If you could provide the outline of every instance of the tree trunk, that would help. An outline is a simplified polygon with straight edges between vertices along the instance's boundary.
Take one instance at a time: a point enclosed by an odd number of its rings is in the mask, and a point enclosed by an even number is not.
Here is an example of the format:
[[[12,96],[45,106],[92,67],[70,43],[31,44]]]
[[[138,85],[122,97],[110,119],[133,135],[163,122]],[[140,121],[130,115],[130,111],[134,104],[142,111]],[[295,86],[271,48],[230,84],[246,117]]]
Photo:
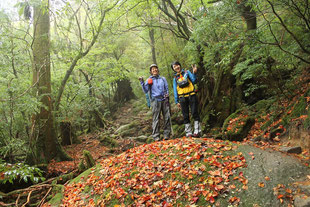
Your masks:
[[[60,124],[60,134],[62,143],[60,144],[64,145],[68,145],[81,143],[79,139],[78,139],[76,134],[72,126],[71,122],[67,121],[62,121]]]
[[[247,0],[246,1],[242,1],[241,5],[240,3],[241,10],[241,14],[244,19],[246,22],[247,26],[247,30],[253,30],[257,29],[257,22],[256,13],[249,4],[248,6],[247,4]]]
[[[157,64],[156,55],[155,43],[154,30],[153,28],[149,28],[149,33],[150,41],[152,56],[152,60],[154,64]]]
[[[57,135],[54,126],[54,120],[52,112],[51,86],[50,63],[50,54],[49,50],[50,46],[49,35],[50,26],[49,21],[49,0],[42,0],[40,5],[34,6],[34,30],[33,53],[34,66],[33,71],[33,83],[36,84],[36,94],[40,100],[42,106],[39,113],[34,115],[33,120],[33,132],[30,140],[30,144],[32,151],[28,157],[28,161],[36,164],[49,162],[51,159],[60,158],[69,158],[63,151],[57,139]]]
[[[135,98],[135,96],[132,90],[129,79],[121,79],[123,80],[119,80],[115,83],[117,83],[117,87],[113,100],[117,103],[122,103],[128,101],[133,98]]]

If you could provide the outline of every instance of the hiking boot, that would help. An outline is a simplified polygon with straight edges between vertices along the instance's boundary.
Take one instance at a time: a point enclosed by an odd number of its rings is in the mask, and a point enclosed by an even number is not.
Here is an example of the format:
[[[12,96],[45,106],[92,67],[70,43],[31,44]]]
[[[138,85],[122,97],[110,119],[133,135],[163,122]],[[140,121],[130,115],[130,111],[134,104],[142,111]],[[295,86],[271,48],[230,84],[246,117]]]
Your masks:
[[[186,123],[188,124],[185,124],[185,129],[186,137],[192,137],[192,131],[190,123]]]
[[[169,140],[171,138],[167,137],[164,137],[163,140]]]
[[[194,137],[196,137],[196,138],[200,136],[201,132],[201,125],[199,121],[194,121]]]
[[[155,137],[154,140],[155,141],[160,141],[160,138],[159,137]]]

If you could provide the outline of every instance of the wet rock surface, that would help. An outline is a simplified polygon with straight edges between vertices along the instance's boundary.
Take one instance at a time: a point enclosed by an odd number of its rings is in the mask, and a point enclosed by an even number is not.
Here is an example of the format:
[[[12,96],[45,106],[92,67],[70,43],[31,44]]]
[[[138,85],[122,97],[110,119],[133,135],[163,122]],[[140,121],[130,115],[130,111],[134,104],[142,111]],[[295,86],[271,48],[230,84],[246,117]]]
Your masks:
[[[302,148],[298,146],[296,147],[284,147],[280,148],[280,151],[290,153],[298,154],[302,153]]]
[[[238,151],[242,152],[246,159],[248,166],[243,169],[244,176],[248,179],[248,189],[242,191],[235,196],[240,197],[240,206],[287,206],[288,202],[292,204],[294,199],[295,199],[296,206],[307,206],[309,203],[308,197],[310,196],[307,191],[301,189],[309,189],[309,184],[306,183],[297,189],[293,184],[297,182],[303,182],[309,179],[307,177],[310,173],[310,168],[303,164],[296,158],[283,153],[272,150],[262,150],[262,149],[247,145],[239,145]],[[286,189],[289,193],[291,189],[292,192],[282,197],[279,196],[281,193],[285,195]],[[282,186],[284,193],[280,192],[279,186]],[[282,198],[282,204],[280,198]]]

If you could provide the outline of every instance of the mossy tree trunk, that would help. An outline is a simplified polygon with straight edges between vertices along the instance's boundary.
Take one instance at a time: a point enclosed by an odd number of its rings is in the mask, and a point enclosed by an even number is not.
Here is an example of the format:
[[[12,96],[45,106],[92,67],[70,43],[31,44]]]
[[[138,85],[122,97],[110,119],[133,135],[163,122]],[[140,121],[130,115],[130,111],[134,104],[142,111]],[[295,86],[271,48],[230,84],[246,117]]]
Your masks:
[[[131,87],[129,79],[125,78],[127,79],[124,79],[116,81],[117,86],[115,94],[113,100],[117,103],[123,103],[130,100],[130,99],[135,98],[135,96],[133,92],[132,87]]]
[[[53,159],[58,159],[63,160],[69,158],[62,149],[57,139],[57,134],[54,125],[52,97],[51,96],[51,85],[50,62],[50,51],[49,53],[50,46],[49,33],[50,29],[49,10],[49,0],[42,0],[40,5],[36,5],[34,8],[34,30],[33,53],[33,59],[34,63],[33,68],[33,82],[36,86],[35,91],[35,95],[39,98],[42,105],[39,112],[33,116],[33,132],[30,140],[31,152],[29,153],[28,160],[31,163],[39,164],[48,162]]]
[[[155,30],[153,28],[149,28],[149,33],[150,41],[152,56],[152,60],[154,64],[157,64],[156,54],[155,41]]]
[[[231,60],[228,68],[218,68],[216,74],[213,79],[213,74],[209,75],[205,69],[203,76],[205,80],[208,80],[208,85],[202,86],[201,93],[199,97],[202,108],[202,115],[204,118],[204,122],[212,127],[221,127],[225,119],[232,113],[239,108],[242,102],[242,86],[237,84],[238,80],[241,76],[233,76],[232,72],[234,68],[238,63],[243,51],[243,48],[246,43],[242,42],[234,56]],[[257,29],[257,20],[255,11],[253,10],[251,6],[247,4],[247,1],[243,1],[239,6],[240,14],[245,21],[247,30],[248,31]],[[220,57],[217,54],[214,58],[214,62],[217,63],[220,61]],[[201,54],[200,50],[198,54]]]
[[[221,127],[226,118],[238,108],[242,101],[242,92],[241,87],[236,84],[238,77],[235,77],[232,73],[235,66],[238,62],[241,56],[243,51],[244,43],[241,43],[234,57],[232,58],[228,67],[218,67],[215,73],[208,74],[207,70],[202,71],[205,73],[199,75],[207,80],[208,84],[202,84],[201,89],[199,94],[199,98],[201,107],[201,111],[204,123],[211,127]],[[221,60],[218,54],[214,59],[214,62],[217,63]]]
[[[248,32],[250,30],[256,30],[257,28],[257,22],[256,13],[248,3],[248,0],[245,0],[240,3],[239,7],[241,10],[241,15],[244,19],[246,23],[247,28]]]

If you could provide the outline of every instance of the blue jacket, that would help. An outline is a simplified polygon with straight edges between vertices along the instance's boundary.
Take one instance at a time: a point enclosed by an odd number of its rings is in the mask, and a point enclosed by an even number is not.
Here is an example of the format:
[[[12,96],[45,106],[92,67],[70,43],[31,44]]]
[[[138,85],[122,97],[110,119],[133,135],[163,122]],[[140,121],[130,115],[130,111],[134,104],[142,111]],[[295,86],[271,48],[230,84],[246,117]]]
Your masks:
[[[189,80],[193,83],[191,84],[195,84],[197,80],[196,75],[197,74],[192,73],[188,70],[184,71],[186,70],[182,69],[181,73],[184,78],[189,78]],[[180,76],[176,73],[174,74],[173,85],[174,97],[176,105],[178,102],[179,104],[179,99],[177,83],[176,78],[176,77]]]
[[[167,81],[165,77],[157,76],[150,76],[145,82],[141,81],[140,82],[141,85],[144,92],[144,93],[148,93],[148,92],[150,88],[148,84],[148,80],[150,77],[153,81],[153,83],[151,87],[151,97],[152,101],[155,100],[162,101],[167,97],[169,96],[169,92],[168,85]]]

